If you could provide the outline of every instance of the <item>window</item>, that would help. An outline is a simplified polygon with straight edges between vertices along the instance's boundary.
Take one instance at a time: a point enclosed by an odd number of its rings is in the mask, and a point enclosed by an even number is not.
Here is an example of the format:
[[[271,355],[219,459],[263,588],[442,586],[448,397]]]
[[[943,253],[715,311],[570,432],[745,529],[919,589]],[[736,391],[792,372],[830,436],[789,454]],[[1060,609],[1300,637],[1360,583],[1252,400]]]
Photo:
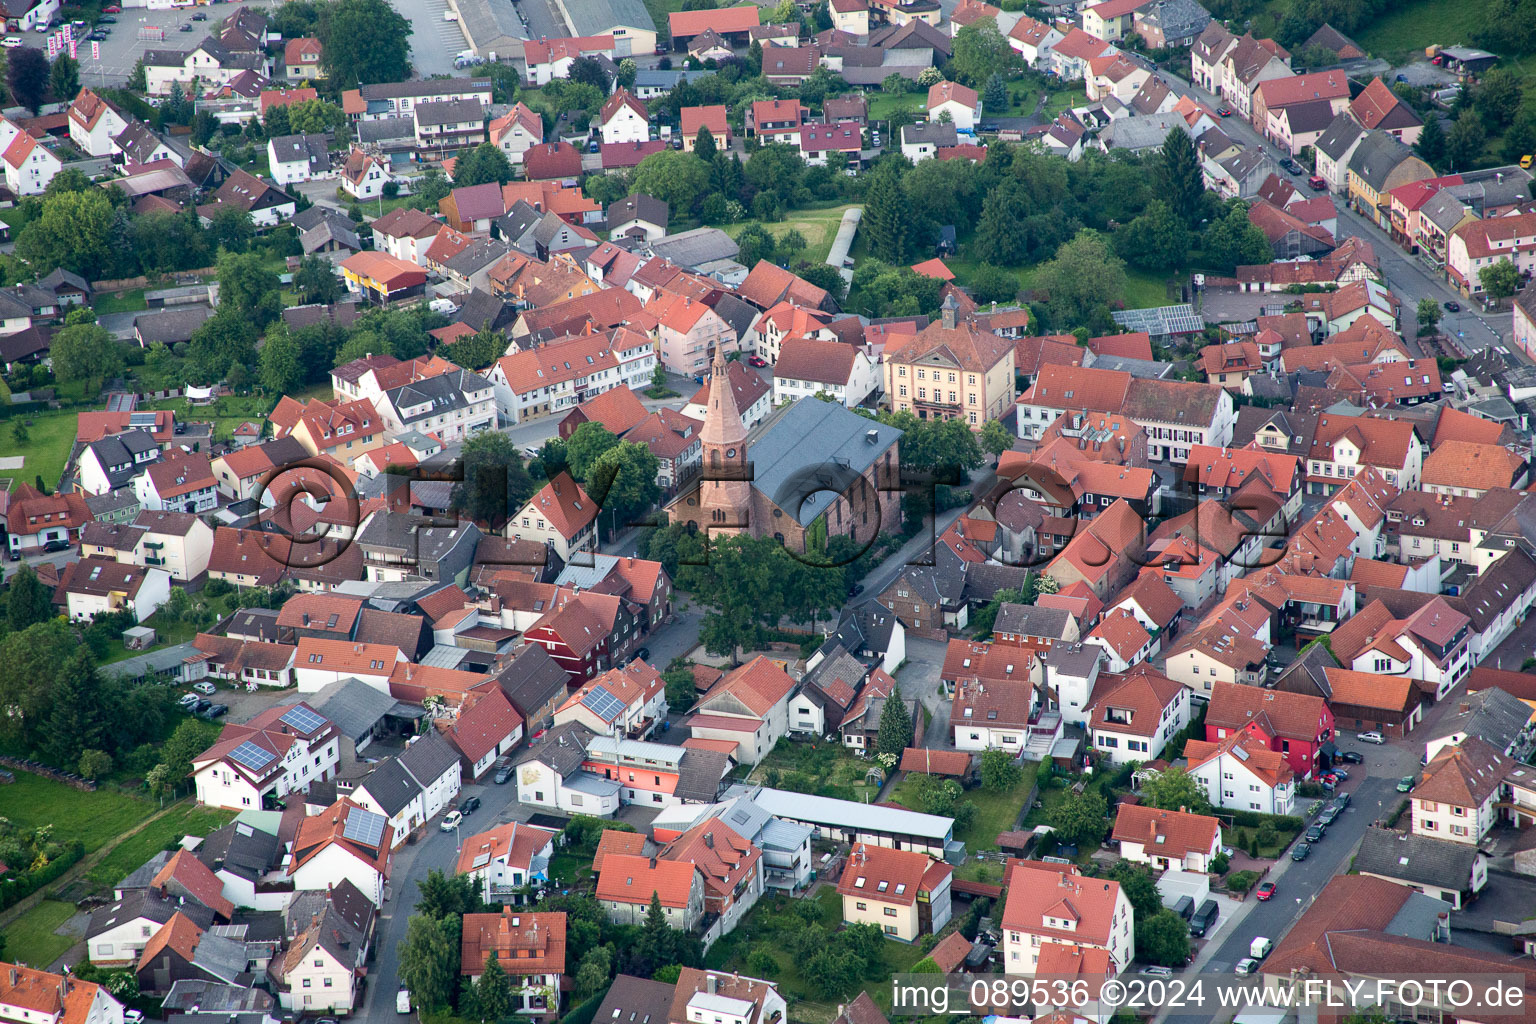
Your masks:
[[[897,910],[894,908],[886,907],[883,912],[886,917],[897,917]]]

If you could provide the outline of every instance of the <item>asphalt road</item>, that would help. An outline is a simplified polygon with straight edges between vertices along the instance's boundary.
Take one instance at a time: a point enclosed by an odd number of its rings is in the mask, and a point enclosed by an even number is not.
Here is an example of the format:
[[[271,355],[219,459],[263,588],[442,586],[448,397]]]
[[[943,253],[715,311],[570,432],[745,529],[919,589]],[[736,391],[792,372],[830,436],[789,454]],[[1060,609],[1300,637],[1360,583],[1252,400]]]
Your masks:
[[[1444,328],[1455,333],[1468,354],[1502,343],[1512,330],[1512,313],[1483,312],[1477,302],[1465,299],[1452,287],[1422,263],[1396,245],[1387,233],[1348,207],[1340,196],[1332,196],[1338,211],[1338,237],[1356,235],[1372,243],[1388,286],[1403,300],[1404,328],[1412,332],[1417,301],[1428,296],[1443,306],[1446,301],[1456,301],[1463,306],[1461,314],[1445,313]],[[1290,154],[1270,144],[1250,123],[1235,115],[1222,121],[1222,130],[1241,144],[1263,146],[1276,161]],[[1221,98],[1181,79],[1181,87],[1214,108],[1222,103]],[[1298,188],[1305,190],[1305,176],[1288,176]]]

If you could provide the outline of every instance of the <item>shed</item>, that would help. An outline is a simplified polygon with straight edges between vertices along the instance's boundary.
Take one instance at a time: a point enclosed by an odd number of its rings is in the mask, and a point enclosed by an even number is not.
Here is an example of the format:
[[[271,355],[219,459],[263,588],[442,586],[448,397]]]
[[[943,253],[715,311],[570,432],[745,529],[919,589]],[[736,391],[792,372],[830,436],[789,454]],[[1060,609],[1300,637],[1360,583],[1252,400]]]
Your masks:
[[[139,625],[130,628],[123,631],[122,636],[125,648],[132,650],[142,650],[154,645],[157,635],[155,630],[151,627]]]

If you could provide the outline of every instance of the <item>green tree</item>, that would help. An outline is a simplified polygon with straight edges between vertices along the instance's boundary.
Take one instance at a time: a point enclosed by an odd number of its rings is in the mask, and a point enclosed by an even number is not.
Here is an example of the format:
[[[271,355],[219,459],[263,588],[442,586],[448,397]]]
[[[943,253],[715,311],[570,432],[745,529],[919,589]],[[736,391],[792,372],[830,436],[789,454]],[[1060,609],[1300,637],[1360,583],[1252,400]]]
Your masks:
[[[464,442],[461,452],[463,479],[454,485],[450,500],[453,508],[497,530],[533,495],[534,487],[526,467],[509,437],[497,431],[483,431]]]
[[[1182,265],[1186,260],[1191,242],[1190,232],[1168,202],[1153,199],[1142,214],[1116,234],[1117,248],[1123,257],[1137,266],[1155,270],[1168,270]]]
[[[209,231],[214,247],[233,253],[244,253],[250,246],[255,237],[255,226],[250,213],[234,205],[220,204],[209,215]]]
[[[1443,167],[1446,154],[1447,138],[1438,113],[1432,110],[1426,121],[1414,148],[1418,155],[1433,167],[1438,168]]]
[[[219,302],[220,314],[231,309],[240,316],[250,319],[258,329],[277,319],[281,311],[280,284],[277,273],[265,265],[261,254],[224,252],[218,258],[217,269],[220,289]]]
[[[54,683],[45,749],[52,764],[72,767],[78,764],[83,749],[104,747],[109,741],[109,724],[106,717],[101,680],[97,674],[90,651],[83,647],[77,647],[65,659]]]
[[[458,974],[459,956],[452,936],[443,920],[424,914],[413,914],[409,921],[405,938],[398,946],[399,967],[398,972],[402,983],[411,991],[415,1006],[428,1010],[439,1010],[450,1005]]]
[[[1507,257],[1478,271],[1478,278],[1488,299],[1497,303],[1514,295],[1520,284],[1520,273]]]
[[[218,311],[195,330],[191,339],[188,352],[195,374],[208,384],[219,381],[237,370],[257,364],[256,344],[258,331],[250,314],[242,313],[236,304],[222,303]]]
[[[67,52],[63,52],[53,60],[49,75],[49,90],[57,102],[67,103],[73,100],[80,91],[79,66],[77,60],[69,56]]]
[[[601,511],[600,517],[613,532],[612,536],[641,520],[660,498],[661,492],[657,479],[660,461],[647,445],[621,441],[601,454],[591,464],[586,486],[589,494]]]
[[[46,56],[37,47],[21,46],[10,50],[6,58],[6,82],[15,101],[37,115],[46,98],[50,77],[50,69]]]
[[[1150,775],[1141,784],[1142,801],[1151,806],[1166,810],[1186,809],[1195,813],[1203,813],[1209,809],[1210,805],[1202,784],[1185,769],[1178,767],[1169,767]]]
[[[30,434],[23,420],[17,419],[12,422],[11,435],[15,444],[19,446],[24,446],[28,444],[30,440]]]
[[[419,885],[419,894],[415,909],[416,913],[442,918],[480,912],[485,909],[476,880],[471,876],[463,874],[449,874],[441,869],[431,869]]]
[[[487,1022],[501,1021],[512,1014],[515,999],[511,981],[494,953],[489,953],[486,958],[481,976],[474,982],[473,1001],[480,1020]]]
[[[113,265],[118,219],[106,190],[93,189],[83,192],[65,192],[43,196],[39,214],[22,229],[17,239],[16,254],[27,261],[41,275],[61,266],[89,279],[99,279],[107,268]]]
[[[712,162],[717,153],[717,147],[713,134],[707,126],[701,126],[695,137],[694,155],[702,161]]]
[[[696,703],[698,695],[691,666],[684,664],[669,668],[662,673],[669,710],[678,713],[685,712]]]
[[[885,702],[880,719],[876,740],[876,752],[881,753],[892,753],[899,756],[906,748],[912,746],[914,741],[914,723],[903,699],[898,685]]]
[[[668,149],[647,156],[637,167],[632,178],[632,191],[644,193],[668,203],[674,214],[684,216],[690,214],[709,186],[709,169],[699,155]]]
[[[101,749],[84,749],[81,753],[78,769],[80,775],[91,780],[96,780],[110,773],[114,765],[111,756]]]
[[[912,245],[909,233],[910,214],[894,165],[886,163],[876,169],[865,200],[865,207],[860,224],[868,239],[871,253],[878,259],[891,263],[901,263],[905,261]]]
[[[989,264],[983,264],[972,271],[969,276],[969,284],[972,297],[979,305],[991,302],[1010,304],[1017,300],[1020,288],[1020,281],[1013,273]]]
[[[599,457],[620,444],[619,439],[599,422],[588,422],[578,426],[566,440],[565,447],[567,463],[572,476],[579,482],[586,484],[591,477],[592,470]]]
[[[1164,909],[1136,925],[1136,955],[1138,959],[1150,963],[1173,967],[1182,966],[1189,957],[1190,947],[1188,926],[1182,918],[1170,910]]]
[[[1157,181],[1160,191],[1175,214],[1190,228],[1197,226],[1205,210],[1207,201],[1199,160],[1193,141],[1187,132],[1174,127],[1167,135],[1155,165]]]
[[[1474,106],[1487,132],[1497,134],[1503,131],[1515,118],[1520,107],[1523,90],[1522,80],[1512,69],[1500,67],[1486,72],[1473,95]]]
[[[1454,123],[1446,139],[1446,158],[1451,169],[1455,171],[1472,170],[1480,158],[1484,149],[1486,140],[1485,132],[1479,119],[1469,116],[1461,116]]]
[[[347,89],[367,84],[401,81],[410,77],[409,38],[412,32],[411,23],[384,0],[335,0],[324,8],[317,33],[322,43],[322,63],[328,83],[334,88]]]
[[[1419,332],[1420,337],[1434,333],[1441,318],[1441,305],[1433,298],[1428,297],[1420,299],[1417,305],[1417,320],[1419,327]]]
[[[951,79],[976,90],[981,90],[994,75],[1005,75],[1019,64],[1019,57],[999,30],[996,20],[987,16],[967,24],[956,33],[952,43],[952,54],[946,66],[946,71]]]
[[[1269,263],[1273,257],[1272,249],[1263,232],[1249,220],[1247,204],[1233,200],[1223,215],[1213,220],[1203,236],[1202,245],[1207,263],[1233,271],[1237,266]]]
[[[983,425],[979,435],[979,442],[981,449],[993,456],[994,461],[1004,452],[1011,450],[1016,439],[1014,435],[1000,422],[995,420],[989,420]]]
[[[185,718],[161,747],[161,760],[170,772],[173,782],[178,783],[191,774],[193,759],[209,745],[209,735],[205,728],[197,721]]]
[[[290,106],[282,104],[275,104],[267,111],[262,125],[263,131],[267,138],[272,139],[292,135],[294,131],[290,115]]]
[[[495,182],[501,185],[511,181],[514,175],[513,169],[505,153],[495,143],[485,142],[460,157],[454,171],[454,185],[460,187]]]
[[[1110,870],[1107,876],[1119,883],[1132,907],[1134,919],[1138,928],[1147,919],[1162,911],[1163,907],[1153,874],[1147,865],[1120,860]]]
[[[94,323],[81,323],[71,326],[66,326],[55,335],[49,351],[56,377],[62,382],[93,382],[98,384],[121,373],[124,366],[123,348],[105,329]]]
[[[322,257],[312,255],[304,257],[294,275],[292,284],[301,304],[318,303],[327,304],[335,302],[341,295],[342,285],[333,265]]]
[[[258,378],[263,386],[270,392],[277,395],[287,394],[300,386],[305,378],[305,371],[300,343],[285,323],[278,322],[268,331],[258,358]]]
[[[1048,812],[1047,819],[1058,839],[1062,842],[1095,845],[1101,842],[1108,826],[1108,808],[1103,796],[1095,790],[1086,790],[1080,794],[1071,794]]]
[[[1005,81],[1000,73],[994,72],[987,80],[982,96],[983,104],[983,109],[994,115],[999,115],[1009,108],[1009,96]]]
[[[608,946],[600,946],[588,950],[582,957],[574,979],[577,999],[582,1000],[595,995],[607,985],[611,976],[612,953]]]
[[[1006,751],[990,749],[983,752],[981,759],[980,774],[983,788],[991,792],[1007,792],[1019,785],[1023,777],[1023,770]]]
[[[441,172],[436,166],[429,165],[415,183],[412,198],[412,205],[427,212],[436,213],[440,201],[448,196],[452,187]]]
[[[7,589],[5,606],[7,622],[12,634],[18,634],[35,624],[45,622],[54,617],[49,589],[41,582],[30,565],[23,563],[10,578]]]
[[[974,242],[977,256],[987,264],[1002,266],[1018,266],[1026,261],[1030,247],[1028,219],[1032,209],[1032,202],[1025,188],[1019,182],[1005,181],[988,194],[983,204]]]
[[[346,116],[342,108],[335,103],[317,98],[305,100],[287,107],[292,134],[319,134],[327,132],[342,132],[346,125]]]
[[[1054,325],[1060,327],[1084,325],[1100,309],[1124,296],[1127,282],[1123,261],[1115,255],[1102,235],[1086,228],[1057,250],[1055,257],[1039,267],[1034,279],[1035,287],[1049,294],[1048,308]]]

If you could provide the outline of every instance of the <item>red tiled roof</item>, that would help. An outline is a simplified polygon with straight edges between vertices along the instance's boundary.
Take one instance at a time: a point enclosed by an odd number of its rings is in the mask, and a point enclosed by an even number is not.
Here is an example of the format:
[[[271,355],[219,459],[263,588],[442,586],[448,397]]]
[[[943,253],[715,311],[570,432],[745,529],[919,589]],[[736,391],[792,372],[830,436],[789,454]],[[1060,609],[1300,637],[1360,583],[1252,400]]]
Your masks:
[[[605,857],[597,882],[595,895],[598,900],[643,906],[648,905],[654,893],[663,907],[682,909],[688,906],[693,883],[698,869],[692,863],[684,861],[652,859],[626,854],[611,854]]]
[[[1164,810],[1146,805],[1120,803],[1111,838],[1116,841],[1144,844],[1149,854],[1180,859],[1190,853],[1210,855],[1220,838],[1220,821],[1215,817],[1182,811]]]
[[[839,894],[884,903],[908,906],[916,905],[920,891],[924,891],[926,876],[935,863],[925,854],[914,851],[904,851],[860,842],[852,847],[837,887]],[[949,872],[948,865],[941,865]]]

